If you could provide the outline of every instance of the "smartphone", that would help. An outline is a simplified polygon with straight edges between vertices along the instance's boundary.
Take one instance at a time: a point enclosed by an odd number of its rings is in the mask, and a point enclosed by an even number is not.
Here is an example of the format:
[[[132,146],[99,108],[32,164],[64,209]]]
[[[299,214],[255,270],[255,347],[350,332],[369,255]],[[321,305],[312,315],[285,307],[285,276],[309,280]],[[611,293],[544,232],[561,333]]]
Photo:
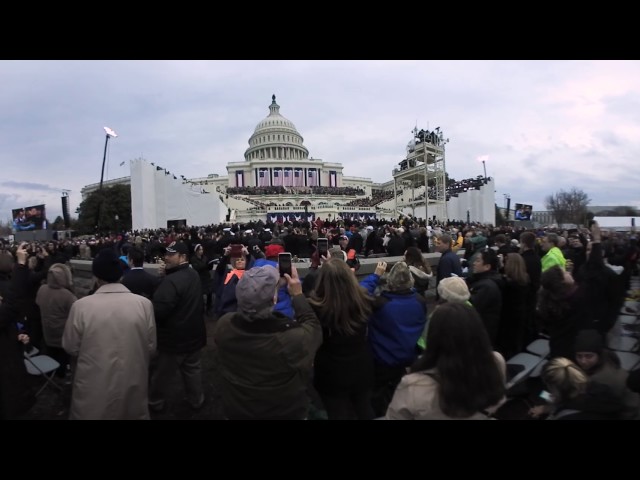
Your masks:
[[[292,258],[291,253],[280,253],[278,256],[278,263],[280,275],[282,278],[286,272],[290,277],[292,274]]]
[[[231,244],[230,257],[235,258],[237,258],[242,257],[242,253],[243,245],[241,244]]]
[[[328,253],[328,239],[326,238],[318,238],[317,240],[318,254],[321,259],[322,256],[326,257]]]
[[[545,401],[548,402],[552,401],[551,400],[551,395],[548,391],[544,390],[540,392],[539,397]]]

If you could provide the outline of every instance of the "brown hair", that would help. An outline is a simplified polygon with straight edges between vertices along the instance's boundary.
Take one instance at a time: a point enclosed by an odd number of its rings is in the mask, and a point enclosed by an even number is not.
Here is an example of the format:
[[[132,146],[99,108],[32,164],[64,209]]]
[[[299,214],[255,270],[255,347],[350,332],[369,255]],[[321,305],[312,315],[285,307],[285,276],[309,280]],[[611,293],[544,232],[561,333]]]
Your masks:
[[[422,254],[421,250],[416,247],[409,247],[406,251],[405,256],[406,264],[409,266],[413,266],[423,271],[428,274],[432,274],[432,270],[430,264],[426,262]]]
[[[320,268],[315,288],[310,295],[309,302],[315,309],[322,325],[327,328],[334,329],[338,332],[345,335],[353,335],[358,333],[358,327],[367,322],[372,310],[372,299],[364,288],[360,286],[355,275],[343,260],[335,258],[330,258]]]
[[[507,255],[504,272],[506,276],[517,283],[518,285],[523,286],[529,284],[530,280],[526,269],[526,265],[522,256],[518,253],[508,253]]]

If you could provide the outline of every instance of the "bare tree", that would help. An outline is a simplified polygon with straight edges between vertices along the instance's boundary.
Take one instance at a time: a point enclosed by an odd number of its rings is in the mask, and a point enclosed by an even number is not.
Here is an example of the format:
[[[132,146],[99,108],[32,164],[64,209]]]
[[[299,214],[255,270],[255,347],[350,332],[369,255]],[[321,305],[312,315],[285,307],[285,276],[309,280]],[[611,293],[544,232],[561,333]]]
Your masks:
[[[12,232],[12,226],[11,228],[12,223],[11,220],[6,220],[8,221],[4,222],[0,219],[0,236],[7,236],[11,234]]]
[[[567,223],[582,224],[586,223],[587,207],[591,200],[585,192],[574,187],[568,191],[561,190],[551,195],[547,196],[545,203],[548,210],[552,211],[558,224]]]

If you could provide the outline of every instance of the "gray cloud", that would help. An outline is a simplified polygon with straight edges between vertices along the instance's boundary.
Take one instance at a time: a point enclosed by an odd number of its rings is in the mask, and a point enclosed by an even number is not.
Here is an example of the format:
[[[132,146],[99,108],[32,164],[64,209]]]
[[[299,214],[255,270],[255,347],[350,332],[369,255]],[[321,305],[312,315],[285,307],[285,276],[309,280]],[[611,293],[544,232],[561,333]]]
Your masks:
[[[7,203],[46,203],[49,217],[57,213],[61,188],[71,190],[71,210],[78,208],[82,186],[99,182],[105,142],[104,125],[112,128],[120,135],[108,143],[105,179],[127,176],[129,160],[142,157],[188,178],[214,173],[226,175],[226,163],[242,161],[248,140],[258,123],[267,116],[272,94],[276,94],[283,115],[295,124],[313,158],[343,163],[345,175],[368,177],[379,182],[390,180],[392,169],[403,159],[412,128],[441,128],[447,137],[447,170],[456,180],[484,173],[476,157],[488,154],[487,173],[495,178],[498,204],[506,191],[523,203],[541,205],[546,194],[575,185],[586,190],[602,204],[626,204],[636,202],[639,177],[633,169],[640,149],[640,83],[639,62],[557,61],[0,61],[4,88],[0,89],[0,129],[0,163],[3,167],[0,183],[4,194],[15,195]]]
[[[52,187],[48,185],[36,183],[15,181],[5,181],[0,183],[1,186],[12,188],[31,190],[39,191],[56,192],[61,192],[61,189]]]

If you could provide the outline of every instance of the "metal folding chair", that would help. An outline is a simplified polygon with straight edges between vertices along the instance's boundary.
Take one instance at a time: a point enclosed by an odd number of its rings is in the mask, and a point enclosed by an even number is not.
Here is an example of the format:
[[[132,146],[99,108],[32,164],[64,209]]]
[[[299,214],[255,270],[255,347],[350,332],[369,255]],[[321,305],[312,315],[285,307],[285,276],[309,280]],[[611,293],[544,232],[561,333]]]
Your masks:
[[[63,390],[61,386],[54,382],[53,377],[60,365],[56,360],[46,355],[38,355],[39,352],[37,348],[33,347],[29,352],[25,351],[24,354],[24,362],[28,373],[35,376],[40,376],[44,377],[45,381],[41,387],[35,395],[38,396],[44,389],[48,385],[52,386],[59,391]]]

